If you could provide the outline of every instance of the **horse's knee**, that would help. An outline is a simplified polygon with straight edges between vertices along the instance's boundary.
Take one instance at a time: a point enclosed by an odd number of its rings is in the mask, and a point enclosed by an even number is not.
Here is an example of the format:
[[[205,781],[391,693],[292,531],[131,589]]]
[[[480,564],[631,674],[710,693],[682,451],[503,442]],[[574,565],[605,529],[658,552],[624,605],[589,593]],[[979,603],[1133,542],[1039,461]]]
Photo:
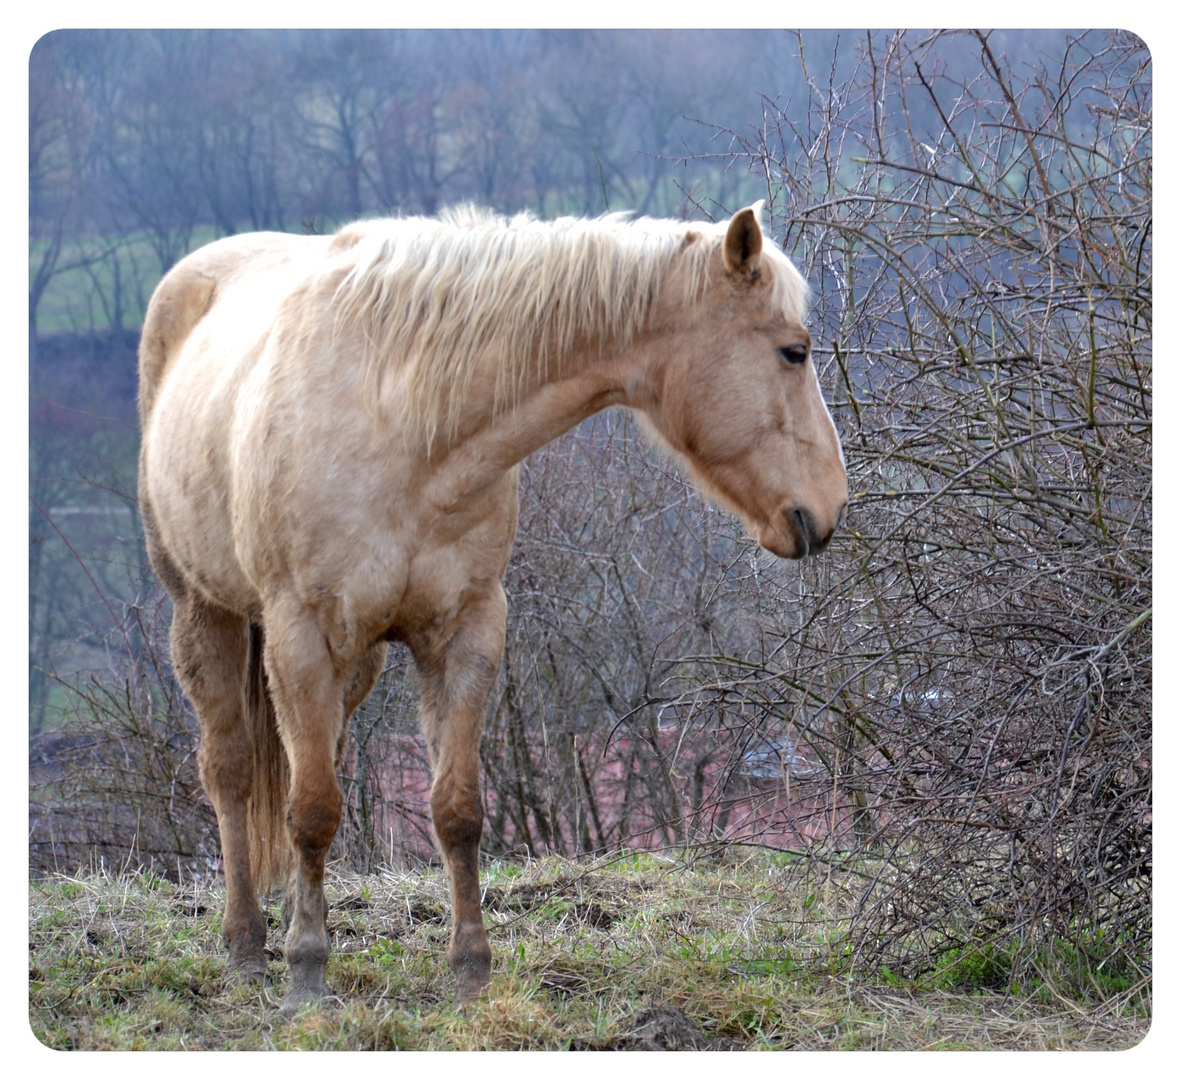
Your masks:
[[[307,858],[317,858],[326,854],[338,830],[342,817],[343,796],[340,789],[333,778],[331,786],[325,785],[317,789],[298,791],[293,794],[288,807],[287,822],[289,837],[295,849]]]
[[[462,785],[444,783],[435,785],[430,798],[433,825],[436,836],[445,852],[457,847],[477,846],[482,836],[484,818],[482,802],[477,789]]]

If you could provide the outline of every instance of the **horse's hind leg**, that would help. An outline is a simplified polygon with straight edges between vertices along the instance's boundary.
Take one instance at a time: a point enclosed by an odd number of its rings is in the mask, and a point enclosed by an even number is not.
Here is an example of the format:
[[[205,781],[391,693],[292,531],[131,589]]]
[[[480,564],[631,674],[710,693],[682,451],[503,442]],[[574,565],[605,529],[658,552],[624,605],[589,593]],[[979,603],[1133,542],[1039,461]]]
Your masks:
[[[453,908],[449,961],[457,982],[456,1005],[472,1002],[490,981],[491,954],[481,914],[479,879],[479,848],[483,824],[483,807],[479,777],[479,746],[489,698],[500,663],[504,645],[505,597],[498,585],[494,593],[465,610],[460,627],[445,641],[430,646],[416,642],[415,657],[421,679],[422,723],[432,767],[431,811],[435,835],[446,865]]]
[[[325,978],[329,946],[326,924],[327,906],[323,888],[326,857],[341,820],[342,793],[335,775],[335,755],[344,721],[344,686],[336,671],[313,612],[268,611],[265,659],[269,687],[290,769],[287,827],[293,858],[287,893],[288,928],[284,945],[290,980],[281,1008],[283,1015],[291,1018],[301,1006],[332,995]]]
[[[215,809],[219,826],[227,889],[223,934],[229,949],[231,970],[246,979],[262,978],[265,973],[266,921],[257,903],[251,871],[247,826],[247,804],[253,783],[253,749],[244,711],[249,632],[246,620],[189,592],[174,597],[171,646],[173,668],[182,687],[197,711],[201,730],[198,758],[202,783]]]

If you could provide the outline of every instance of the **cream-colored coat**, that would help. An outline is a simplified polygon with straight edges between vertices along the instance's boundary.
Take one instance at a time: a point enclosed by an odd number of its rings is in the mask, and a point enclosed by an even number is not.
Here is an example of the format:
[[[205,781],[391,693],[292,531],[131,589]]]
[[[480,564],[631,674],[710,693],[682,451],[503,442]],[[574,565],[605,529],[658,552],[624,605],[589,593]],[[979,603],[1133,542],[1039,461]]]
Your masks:
[[[479,911],[477,860],[482,811],[478,777],[478,737],[503,648],[505,601],[501,583],[517,523],[516,463],[596,410],[616,404],[633,408],[711,496],[740,515],[762,545],[787,558],[822,550],[839,522],[848,494],[841,449],[819,389],[803,319],[806,289],[791,263],[764,242],[753,207],[722,227],[612,219],[549,223],[462,213],[446,221],[371,222],[350,226],[331,238],[260,234],[229,238],[200,250],[173,268],[152,299],[141,348],[141,499],[152,562],[175,600],[173,663],[202,720],[202,776],[219,816],[228,880],[226,931],[235,968],[257,976],[266,932],[252,892],[285,821],[292,854],[287,956],[293,976],[284,1011],[324,995],[323,859],[340,820],[340,794],[332,767],[348,717],[378,676],[387,640],[407,641],[422,676],[423,721],[433,764],[432,814],[456,904],[450,957],[465,1001],[489,979],[490,955]]]

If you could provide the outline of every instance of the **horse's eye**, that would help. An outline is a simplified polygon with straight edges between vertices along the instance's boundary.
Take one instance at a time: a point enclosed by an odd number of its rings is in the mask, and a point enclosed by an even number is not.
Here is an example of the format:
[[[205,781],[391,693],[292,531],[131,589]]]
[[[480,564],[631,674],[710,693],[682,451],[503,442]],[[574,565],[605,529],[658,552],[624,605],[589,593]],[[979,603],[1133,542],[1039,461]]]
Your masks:
[[[801,364],[806,361],[808,353],[806,346],[797,344],[779,348],[778,352],[782,359],[790,364]]]

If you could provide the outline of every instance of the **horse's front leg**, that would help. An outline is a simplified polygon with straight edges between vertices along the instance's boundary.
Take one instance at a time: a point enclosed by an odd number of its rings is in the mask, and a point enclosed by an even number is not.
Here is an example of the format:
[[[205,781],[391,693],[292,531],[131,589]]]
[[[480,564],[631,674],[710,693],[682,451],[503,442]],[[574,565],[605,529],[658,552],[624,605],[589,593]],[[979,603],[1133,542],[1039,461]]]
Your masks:
[[[491,954],[480,909],[479,850],[483,824],[483,807],[479,771],[479,746],[489,698],[498,671],[504,647],[506,603],[503,591],[498,584],[490,594],[468,606],[446,639],[416,644],[415,657],[420,675],[422,724],[432,768],[431,810],[435,836],[446,866],[453,909],[451,939],[447,955],[457,982],[456,1005],[471,1003],[491,980]]]
[[[342,678],[335,671],[326,641],[312,613],[299,613],[286,617],[268,612],[265,662],[280,733],[290,766],[290,783],[286,825],[293,858],[284,906],[288,923],[284,949],[289,969],[289,985],[280,1010],[285,1017],[293,1016],[301,1006],[332,995],[325,977],[329,946],[327,930],[327,905],[323,887],[326,858],[342,817],[342,793],[335,775],[335,754],[345,718]]]

